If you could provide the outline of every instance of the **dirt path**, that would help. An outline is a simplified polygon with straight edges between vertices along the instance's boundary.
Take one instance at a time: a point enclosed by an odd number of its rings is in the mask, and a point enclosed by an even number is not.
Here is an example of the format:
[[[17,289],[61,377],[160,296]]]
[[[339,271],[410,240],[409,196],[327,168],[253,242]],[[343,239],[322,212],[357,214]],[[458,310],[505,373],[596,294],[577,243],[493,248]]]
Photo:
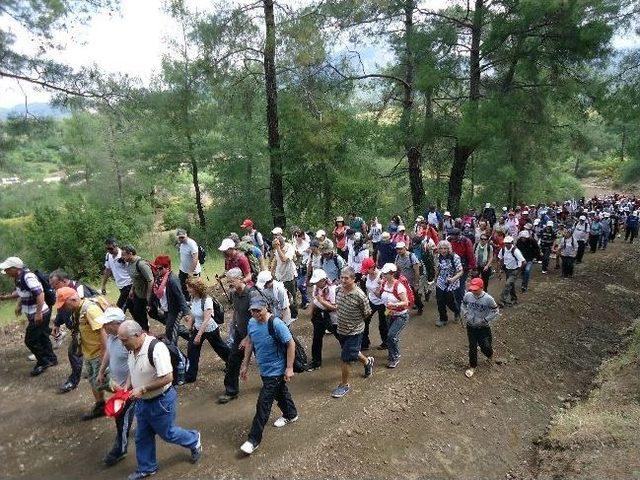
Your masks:
[[[474,379],[464,378],[467,345],[465,331],[454,323],[441,330],[435,327],[436,311],[432,300],[422,317],[412,317],[402,339],[402,365],[396,370],[384,370],[385,352],[370,351],[379,365],[371,379],[353,378],[351,394],[338,401],[328,395],[339,379],[339,353],[335,340],[326,336],[324,366],[320,371],[298,375],[290,387],[301,417],[299,422],[279,432],[268,426],[262,445],[251,458],[240,458],[237,447],[244,441],[254,410],[260,383],[255,371],[238,400],[222,407],[213,401],[222,388],[222,366],[210,349],[203,349],[202,369],[198,384],[180,388],[179,425],[202,429],[205,455],[198,466],[189,465],[186,452],[159,442],[160,478],[502,478],[533,461],[534,441],[543,433],[553,411],[561,406],[563,397],[586,389],[598,365],[619,340],[618,332],[631,321],[636,299],[625,297],[623,288],[636,288],[640,285],[628,257],[630,250],[637,259],[638,248],[616,242],[608,251],[586,256],[585,264],[578,267],[574,280],[562,280],[556,271],[543,276],[537,265],[529,292],[521,296],[521,305],[505,310],[494,330],[495,347],[508,363],[490,368],[482,361]],[[0,457],[4,478],[89,478],[94,480],[120,478],[135,469],[134,446],[129,457],[110,470],[99,463],[113,441],[114,428],[109,418],[83,423],[78,418],[91,405],[86,384],[64,397],[54,392],[68,372],[64,350],[59,350],[61,364],[37,379],[28,377],[29,365],[19,328],[8,328],[0,339],[2,379]],[[311,328],[305,315],[292,328],[309,345]],[[496,277],[490,291],[496,295]],[[379,341],[375,332],[371,342]]]

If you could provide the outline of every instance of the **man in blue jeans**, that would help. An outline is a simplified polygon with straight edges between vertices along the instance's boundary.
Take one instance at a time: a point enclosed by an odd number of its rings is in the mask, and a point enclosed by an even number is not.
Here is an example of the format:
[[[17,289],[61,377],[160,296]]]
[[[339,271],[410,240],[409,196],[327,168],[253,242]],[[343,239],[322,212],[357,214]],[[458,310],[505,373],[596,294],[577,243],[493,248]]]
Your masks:
[[[169,351],[164,343],[145,333],[137,322],[128,319],[118,328],[118,337],[129,352],[128,366],[130,374],[124,389],[132,389],[130,398],[137,400],[136,405],[136,457],[138,465],[137,470],[128,477],[129,480],[137,480],[154,475],[158,469],[156,454],[155,436],[158,435],[167,442],[182,446],[190,450],[192,464],[201,458],[202,450],[200,431],[186,430],[175,425],[175,420],[177,405],[177,394],[172,386],[173,370]]]
[[[264,428],[268,420],[274,399],[277,403],[283,415],[275,421],[274,426],[280,428],[298,420],[297,410],[286,385],[294,375],[293,366],[295,355],[295,343],[289,330],[282,320],[271,315],[267,309],[267,304],[265,299],[259,295],[253,295],[250,302],[251,319],[248,324],[244,357],[240,372],[241,378],[246,381],[247,377],[247,370],[253,351],[256,358],[263,384],[257,401],[256,412],[247,440],[240,448],[242,452],[248,455],[252,454],[261,442]]]

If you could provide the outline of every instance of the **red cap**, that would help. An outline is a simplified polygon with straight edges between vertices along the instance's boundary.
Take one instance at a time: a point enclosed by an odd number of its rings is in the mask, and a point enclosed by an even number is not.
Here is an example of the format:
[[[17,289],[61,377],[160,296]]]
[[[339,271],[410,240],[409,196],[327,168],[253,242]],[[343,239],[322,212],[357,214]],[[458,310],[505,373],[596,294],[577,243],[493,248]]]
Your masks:
[[[364,274],[365,272],[366,274],[368,270],[374,266],[375,266],[375,261],[371,258],[365,258],[362,263],[361,265],[361,269],[360,273]]]
[[[475,291],[482,290],[484,287],[484,283],[482,279],[483,278],[477,277],[471,280],[469,284],[469,291]]]
[[[251,219],[247,218],[248,219],[245,219],[241,225],[241,228],[251,228],[253,227],[253,223]]]
[[[171,269],[171,259],[169,256],[165,255],[160,255],[155,258],[153,265],[156,267],[164,267],[170,269]]]
[[[117,390],[106,402],[104,407],[105,415],[109,417],[118,417],[122,412],[126,402],[129,398],[131,394],[131,391]]]

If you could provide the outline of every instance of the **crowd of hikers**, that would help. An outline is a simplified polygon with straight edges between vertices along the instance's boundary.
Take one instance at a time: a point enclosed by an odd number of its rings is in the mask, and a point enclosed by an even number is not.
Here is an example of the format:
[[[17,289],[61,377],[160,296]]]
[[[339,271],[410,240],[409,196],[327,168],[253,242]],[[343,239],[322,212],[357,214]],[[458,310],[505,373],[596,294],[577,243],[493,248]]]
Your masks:
[[[25,342],[35,363],[30,375],[37,376],[58,363],[55,352],[69,331],[68,356],[71,373],[58,391],[65,394],[78,386],[84,373],[93,394],[93,408],[82,417],[86,421],[106,415],[115,417],[116,439],[104,462],[110,467],[127,454],[129,432],[135,417],[136,471],[128,477],[133,480],[153,475],[158,469],[154,437],[189,448],[192,462],[197,462],[203,453],[200,432],[175,426],[177,395],[175,386],[196,382],[202,345],[207,342],[226,366],[219,404],[227,404],[239,396],[239,379],[247,379],[249,364],[255,359],[263,383],[248,438],[239,448],[248,456],[259,446],[275,399],[283,414],[273,424],[280,428],[298,420],[298,412],[287,385],[296,373],[319,369],[323,364],[322,350],[325,337],[335,337],[341,348],[341,377],[331,396],[339,399],[350,391],[351,366],[361,362],[365,379],[374,373],[375,358],[365,353],[372,349],[371,322],[377,317],[380,344],[374,348],[387,352],[387,369],[399,368],[401,357],[401,335],[411,316],[422,317],[424,306],[434,295],[438,313],[435,326],[443,328],[450,323],[449,311],[467,330],[469,363],[463,374],[472,378],[478,365],[478,346],[490,363],[501,361],[493,354],[491,326],[502,308],[512,307],[529,288],[535,263],[541,263],[541,275],[558,268],[563,278],[572,278],[575,263],[582,263],[587,248],[593,253],[624,235],[624,241],[633,242],[638,233],[640,198],[616,194],[600,198],[497,209],[487,202],[481,211],[470,210],[458,219],[432,206],[411,224],[394,215],[385,227],[374,217],[369,223],[354,214],[336,218],[332,229],[311,232],[294,226],[289,238],[280,226],[272,229],[269,236],[260,233],[250,218],[241,223],[243,235],[232,233],[218,246],[224,257],[224,270],[210,283],[201,274],[207,253],[182,228],[176,231],[179,266],[175,267],[167,254],[148,261],[140,257],[132,245],[119,245],[116,238],[107,238],[101,289],[73,280],[62,269],[46,274],[28,269],[19,257],[10,257],[0,264],[1,271],[15,281],[15,291],[0,296],[4,300],[17,299],[15,314],[27,317]],[[313,328],[310,357],[292,331],[300,310],[309,310]],[[111,277],[120,293],[114,306],[106,299],[106,286]],[[163,323],[165,333],[156,337],[149,335],[149,318]],[[503,282],[497,301],[487,291],[490,282]],[[186,355],[180,345],[180,337],[186,342]]]

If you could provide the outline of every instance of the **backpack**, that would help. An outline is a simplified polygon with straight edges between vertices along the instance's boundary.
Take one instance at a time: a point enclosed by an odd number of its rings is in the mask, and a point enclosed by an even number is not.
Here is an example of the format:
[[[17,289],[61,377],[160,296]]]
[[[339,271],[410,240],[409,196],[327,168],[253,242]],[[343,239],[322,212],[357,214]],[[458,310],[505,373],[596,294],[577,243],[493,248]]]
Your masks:
[[[293,339],[295,344],[295,353],[293,365],[293,371],[296,373],[300,373],[306,371],[308,362],[308,358],[305,350],[303,346],[299,340],[292,334]],[[281,350],[285,350],[285,356],[287,351],[283,348],[283,345],[277,337],[275,332],[274,321],[274,317],[271,317],[268,321],[268,330],[269,334],[275,341],[279,346]]]
[[[153,353],[155,346],[158,342],[164,343],[169,351],[173,370],[173,378],[172,385],[181,385],[185,383],[185,376],[188,365],[188,359],[180,350],[177,346],[169,341],[165,338],[162,339],[154,338],[151,342],[148,348],[147,355],[149,363],[155,368],[153,357]]]
[[[394,282],[392,290],[393,295],[398,299],[400,299],[398,292],[398,285],[401,284],[405,287],[408,301],[408,309],[410,309],[414,306],[415,302],[415,297],[412,289],[407,278],[403,275],[399,275],[399,276]]]
[[[200,244],[198,244],[198,260],[201,265],[205,263],[206,262],[207,254],[206,249]]]
[[[216,323],[220,325],[224,323],[224,307],[215,297],[211,296],[212,301],[213,305],[213,318]],[[205,307],[205,301],[204,297],[201,301],[201,308],[204,315]]]
[[[255,255],[253,251],[254,245],[250,243],[246,242],[239,242],[237,245],[238,250],[242,252],[248,260],[253,281],[255,282],[260,271],[260,264],[258,259]]]
[[[48,275],[46,273],[36,269],[32,272],[36,277],[40,283],[43,289],[45,303],[51,310],[55,304],[56,300],[56,294],[54,289],[50,286],[49,281]],[[24,279],[25,275],[24,272],[19,281],[21,290],[29,290],[25,280]]]
[[[336,254],[333,257],[333,261],[336,269],[338,273],[338,278],[340,277],[341,271],[344,266],[344,260]],[[321,257],[321,268],[323,268],[324,267],[325,259],[324,257]],[[338,258],[342,259],[343,261],[343,265],[341,266],[340,266]]]

